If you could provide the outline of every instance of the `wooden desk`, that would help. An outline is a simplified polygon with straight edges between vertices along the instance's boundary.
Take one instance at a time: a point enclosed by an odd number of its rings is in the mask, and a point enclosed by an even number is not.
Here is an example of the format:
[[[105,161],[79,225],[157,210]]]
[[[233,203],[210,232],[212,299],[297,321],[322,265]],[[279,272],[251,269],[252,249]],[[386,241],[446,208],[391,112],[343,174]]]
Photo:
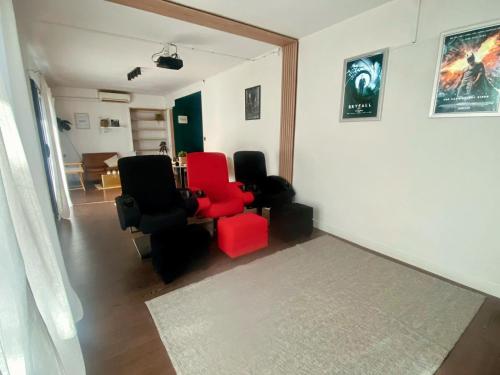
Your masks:
[[[68,189],[72,190],[83,189],[85,192],[86,190],[83,178],[83,174],[84,172],[83,167],[83,163],[81,162],[65,162],[64,164],[65,174],[68,175],[78,175],[80,183],[79,187]]]
[[[116,173],[117,174],[102,174],[101,176],[102,184],[102,189],[120,188],[121,184],[120,175]]]

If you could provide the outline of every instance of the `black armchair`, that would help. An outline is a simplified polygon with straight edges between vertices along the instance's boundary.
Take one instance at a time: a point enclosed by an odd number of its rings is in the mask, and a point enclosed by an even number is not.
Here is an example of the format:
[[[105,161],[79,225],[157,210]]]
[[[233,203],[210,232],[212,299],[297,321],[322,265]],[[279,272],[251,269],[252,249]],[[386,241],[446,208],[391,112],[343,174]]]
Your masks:
[[[237,181],[243,183],[245,189],[254,193],[255,199],[252,206],[260,209],[263,207],[279,207],[291,203],[295,195],[295,191],[290,183],[280,176],[267,176],[266,163],[264,153],[257,151],[239,151],[234,154],[234,163],[235,177]]]
[[[133,226],[145,234],[157,233],[167,230],[179,228],[187,225],[187,217],[193,214],[197,208],[196,198],[189,195],[189,192],[182,192],[176,189],[174,177],[172,170],[171,160],[168,156],[160,155],[151,155],[147,156],[134,156],[119,159],[118,164],[122,187],[122,195],[115,199],[121,228],[124,230]]]
[[[153,266],[166,284],[170,282],[186,270],[192,261],[207,251],[211,239],[209,233],[203,227],[196,225],[187,225],[187,218],[195,213],[198,208],[197,199],[186,189],[176,189],[171,160],[168,156],[160,155],[136,156],[119,159],[118,166],[120,173],[122,188],[122,195],[116,198],[116,203],[120,225],[123,230],[133,226],[148,236],[135,237],[134,242],[141,258],[152,257]]]

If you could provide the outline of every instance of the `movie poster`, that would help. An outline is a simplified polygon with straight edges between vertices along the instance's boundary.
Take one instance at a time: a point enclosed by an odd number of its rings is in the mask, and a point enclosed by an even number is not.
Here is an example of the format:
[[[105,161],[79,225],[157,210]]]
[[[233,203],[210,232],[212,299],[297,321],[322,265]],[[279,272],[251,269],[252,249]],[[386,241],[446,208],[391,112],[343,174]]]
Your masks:
[[[261,115],[261,85],[249,88],[245,89],[245,120],[256,120],[260,119]]]
[[[441,38],[441,45],[438,60],[431,112],[431,116],[476,116],[499,115],[500,85],[500,22],[493,25],[471,28],[457,32],[443,34]]]
[[[341,121],[375,120],[379,120],[381,115],[381,104],[383,96],[383,88],[386,71],[387,50],[382,50],[344,60],[344,78],[341,117]]]

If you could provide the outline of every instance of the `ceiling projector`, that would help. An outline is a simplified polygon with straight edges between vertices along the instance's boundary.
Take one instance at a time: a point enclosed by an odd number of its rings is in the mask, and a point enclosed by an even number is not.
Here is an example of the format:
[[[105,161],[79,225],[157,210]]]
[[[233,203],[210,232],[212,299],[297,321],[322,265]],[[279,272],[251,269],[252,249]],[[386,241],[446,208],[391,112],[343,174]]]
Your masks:
[[[179,58],[177,54],[173,54],[175,55],[167,56],[159,56],[155,62],[157,67],[162,68],[168,69],[177,70],[181,69],[183,66],[183,60]]]
[[[177,70],[181,69],[183,66],[183,60],[179,56],[177,52],[177,46],[171,43],[167,43],[161,51],[153,55],[152,59],[158,68],[162,68],[166,69]],[[170,51],[170,47],[175,48],[175,52],[171,54]]]

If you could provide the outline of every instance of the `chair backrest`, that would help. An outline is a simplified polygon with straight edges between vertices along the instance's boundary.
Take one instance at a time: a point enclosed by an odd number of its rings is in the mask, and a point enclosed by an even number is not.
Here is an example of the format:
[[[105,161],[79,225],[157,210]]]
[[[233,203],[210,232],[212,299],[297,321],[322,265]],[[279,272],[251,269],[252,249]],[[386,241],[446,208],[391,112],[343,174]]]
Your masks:
[[[264,180],[267,176],[265,155],[259,151],[239,151],[234,154],[234,168],[236,181],[241,182],[246,185],[258,184],[260,181]]]
[[[152,214],[164,212],[168,210],[179,201],[178,193],[176,189],[171,160],[168,156],[162,155],[146,155],[144,156],[134,156],[122,158],[118,160],[118,164],[123,194],[132,196],[137,202],[141,213],[146,214]]]
[[[226,156],[222,153],[208,152],[195,152],[187,154],[187,166],[188,186],[202,189],[210,198],[217,200],[223,198],[227,186],[229,182]]]

